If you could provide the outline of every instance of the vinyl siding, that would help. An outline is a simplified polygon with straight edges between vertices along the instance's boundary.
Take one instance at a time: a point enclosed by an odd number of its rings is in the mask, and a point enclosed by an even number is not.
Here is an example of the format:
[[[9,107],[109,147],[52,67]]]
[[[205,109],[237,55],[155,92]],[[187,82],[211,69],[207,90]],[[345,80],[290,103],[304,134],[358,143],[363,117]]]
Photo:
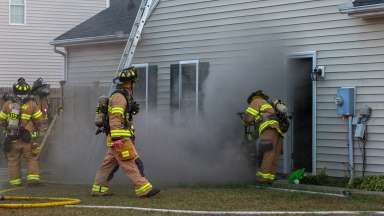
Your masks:
[[[37,78],[42,77],[55,86],[58,86],[58,82],[64,79],[64,62],[62,56],[53,52],[53,48],[49,43],[54,38],[95,14],[106,7],[106,0],[69,0],[65,1],[53,0],[26,0],[26,25],[9,25],[8,12],[8,4],[9,0],[0,0],[0,87],[8,87],[12,85],[18,77],[23,76],[31,82]]]
[[[350,17],[339,13],[337,6],[348,0],[219,0],[162,0],[152,15],[145,28],[142,42],[137,50],[134,63],[149,63],[158,65],[158,106],[166,109],[169,105],[170,66],[180,60],[198,59],[210,62],[210,71],[217,71],[224,66],[227,61],[235,56],[242,56],[250,43],[257,42],[271,34],[281,37],[283,42],[290,52],[318,51],[318,65],[326,65],[326,80],[317,82],[317,169],[326,167],[330,175],[342,176],[346,175],[347,157],[347,133],[346,122],[336,116],[335,111],[334,99],[337,88],[343,86],[357,86],[357,108],[368,105],[374,109],[372,118],[369,123],[369,141],[367,145],[368,159],[367,173],[372,174],[384,174],[384,147],[381,143],[384,139],[384,70],[384,18],[368,20]],[[101,51],[96,49],[94,55],[85,57],[80,50],[74,51],[71,62],[85,59],[82,67],[73,67],[71,73],[85,74],[81,70],[89,71],[86,65],[92,65],[91,58],[99,59],[106,52],[110,53],[107,63],[118,62],[116,53],[121,53],[123,46],[106,45],[106,49]],[[361,159],[359,150],[356,142],[356,169],[361,171]],[[93,48],[82,47],[87,51]],[[102,73],[109,69],[102,68]]]
[[[68,51],[69,56],[68,61],[68,81],[72,83],[80,83],[100,81],[103,82],[110,82],[115,71],[119,63],[123,49],[125,43],[115,43],[111,44],[101,44],[90,46],[77,46],[69,48]]]

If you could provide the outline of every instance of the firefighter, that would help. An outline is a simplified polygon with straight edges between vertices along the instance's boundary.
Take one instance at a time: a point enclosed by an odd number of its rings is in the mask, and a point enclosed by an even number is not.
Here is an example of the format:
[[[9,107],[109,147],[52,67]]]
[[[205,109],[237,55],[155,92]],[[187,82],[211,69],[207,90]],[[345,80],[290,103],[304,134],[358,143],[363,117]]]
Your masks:
[[[41,126],[40,132],[36,130],[32,132],[32,139],[33,143],[34,151],[33,153],[36,155],[40,155],[41,149],[41,143],[46,132],[48,128],[48,109],[49,105],[48,101],[48,97],[50,93],[50,85],[44,82],[43,78],[38,78],[38,79],[34,81],[32,86],[31,93],[31,94],[37,105],[42,112],[43,113],[42,117]]]
[[[50,93],[50,85],[44,82],[43,78],[38,78],[38,79],[34,81],[32,87],[31,91],[31,95],[33,95],[34,99],[38,105],[43,114],[42,119],[42,129],[46,129],[48,122],[48,109],[49,105],[48,101],[48,97]]]
[[[106,130],[107,138],[107,145],[108,149],[105,157],[101,165],[97,171],[92,190],[92,195],[99,196],[111,195],[108,185],[108,182],[111,178],[111,176],[118,166],[124,171],[134,185],[136,195],[139,197],[151,197],[160,192],[158,189],[154,188],[144,175],[144,167],[135,147],[134,140],[134,133],[132,121],[132,117],[138,112],[139,108],[132,96],[133,92],[134,84],[137,78],[137,71],[135,67],[130,67],[119,72],[119,75],[114,79],[114,83],[117,84],[117,90],[109,96],[107,116],[107,125],[110,127]]]
[[[268,102],[269,98],[262,90],[258,90],[250,95],[247,101],[249,106],[245,111],[245,117],[244,119],[246,124],[252,124],[257,125],[259,136],[258,158],[260,169],[256,174],[257,181],[260,183],[272,183],[276,178],[276,173],[279,157],[282,151],[282,145],[283,133],[280,128],[279,122],[276,118],[276,112],[272,104]]]
[[[35,150],[32,141],[33,132],[39,130],[41,123],[42,113],[33,99],[29,95],[31,88],[27,83],[24,78],[19,78],[17,82],[13,86],[14,97],[10,97],[3,105],[0,114],[0,122],[6,131],[6,137],[4,141],[4,151],[8,162],[9,182],[12,186],[22,186],[22,181],[20,171],[22,157],[26,159],[27,165],[27,183],[32,186],[40,183],[39,165],[38,156],[33,153]]]

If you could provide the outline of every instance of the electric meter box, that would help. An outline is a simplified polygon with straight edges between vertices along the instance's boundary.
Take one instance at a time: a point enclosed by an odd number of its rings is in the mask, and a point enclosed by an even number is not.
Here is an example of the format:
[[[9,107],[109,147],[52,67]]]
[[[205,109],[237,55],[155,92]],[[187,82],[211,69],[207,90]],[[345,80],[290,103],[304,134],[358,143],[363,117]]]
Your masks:
[[[353,116],[355,111],[355,88],[353,87],[342,87],[337,90],[337,95],[335,101],[337,108],[336,107],[337,115],[342,116]]]

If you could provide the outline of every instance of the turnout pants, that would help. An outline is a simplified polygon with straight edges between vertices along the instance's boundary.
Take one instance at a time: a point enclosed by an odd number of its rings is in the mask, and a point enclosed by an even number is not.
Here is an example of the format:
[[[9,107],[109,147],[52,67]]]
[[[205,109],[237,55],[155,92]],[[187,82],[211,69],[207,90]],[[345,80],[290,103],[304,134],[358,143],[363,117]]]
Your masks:
[[[260,169],[256,174],[258,182],[265,183],[270,183],[274,181],[276,177],[276,173],[278,165],[279,158],[282,151],[282,139],[280,135],[276,129],[268,128],[264,130],[260,136],[259,157],[259,161],[261,161]]]
[[[121,152],[113,148],[109,148],[103,161],[97,171],[94,183],[92,190],[93,193],[106,193],[109,191],[108,182],[108,178],[115,168],[118,165],[129,178],[133,184],[135,188],[136,195],[140,197],[146,195],[152,189],[152,185],[149,182],[144,175],[143,164],[138,155],[135,147],[130,139],[125,139],[124,143],[125,142],[129,142],[131,154],[136,156],[135,158],[127,160],[123,160],[121,156]]]
[[[18,186],[22,184],[21,175],[20,168],[21,170],[21,161],[23,157],[26,160],[27,166],[27,181],[32,182],[40,181],[39,168],[39,163],[38,156],[33,153],[32,143],[26,143],[20,140],[16,140],[12,142],[10,151],[6,154],[8,165],[9,179],[9,183],[14,186]]]

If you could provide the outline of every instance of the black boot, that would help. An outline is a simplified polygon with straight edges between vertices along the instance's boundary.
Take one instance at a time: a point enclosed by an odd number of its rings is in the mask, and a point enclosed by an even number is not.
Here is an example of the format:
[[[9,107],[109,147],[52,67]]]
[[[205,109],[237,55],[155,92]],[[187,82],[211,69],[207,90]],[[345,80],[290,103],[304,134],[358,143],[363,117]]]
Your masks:
[[[150,191],[145,195],[143,197],[149,198],[154,196],[160,192],[160,190],[156,188],[152,188],[154,189],[150,189],[152,190]]]

